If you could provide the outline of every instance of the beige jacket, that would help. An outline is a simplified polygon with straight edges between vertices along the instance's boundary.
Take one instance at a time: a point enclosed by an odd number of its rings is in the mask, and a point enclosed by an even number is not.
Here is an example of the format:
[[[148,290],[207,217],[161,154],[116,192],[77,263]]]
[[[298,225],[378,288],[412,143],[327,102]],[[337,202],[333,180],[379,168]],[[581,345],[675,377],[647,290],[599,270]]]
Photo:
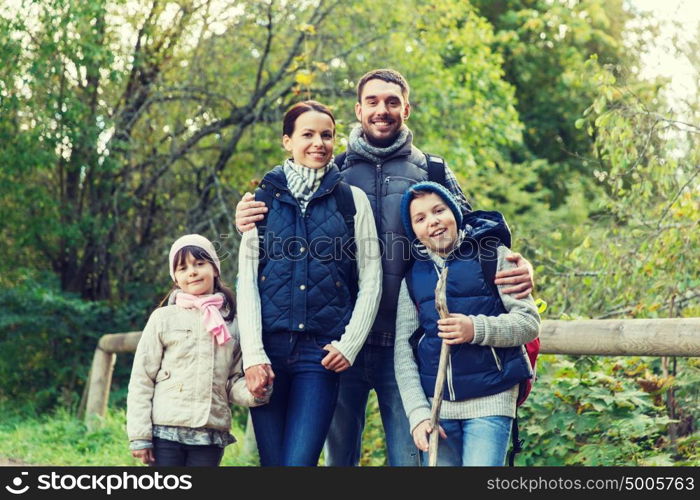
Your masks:
[[[242,367],[237,319],[228,324],[232,339],[221,346],[216,343],[214,337],[205,330],[200,311],[170,305],[157,309],[151,314],[137,347],[128,389],[127,404],[127,433],[130,440],[152,440],[152,424],[197,428],[201,427],[229,431],[231,423],[230,403],[235,403],[244,406],[259,406],[247,388]]]

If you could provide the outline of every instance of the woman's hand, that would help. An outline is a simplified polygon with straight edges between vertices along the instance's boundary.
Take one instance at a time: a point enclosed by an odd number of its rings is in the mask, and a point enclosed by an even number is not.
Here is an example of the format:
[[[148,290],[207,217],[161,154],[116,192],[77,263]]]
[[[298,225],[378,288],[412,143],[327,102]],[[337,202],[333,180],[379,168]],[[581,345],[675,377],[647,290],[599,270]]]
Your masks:
[[[417,425],[412,432],[412,434],[416,447],[423,452],[427,452],[429,447],[429,436],[432,430],[430,424],[430,420],[426,419]],[[447,435],[442,427],[438,425],[438,431],[441,438],[446,439]]]
[[[268,210],[264,202],[256,201],[253,194],[246,192],[237,205],[235,217],[238,230],[242,232],[246,232],[254,228],[256,223],[257,222],[263,219],[264,215]]]
[[[273,382],[275,376],[270,364],[259,364],[248,367],[245,371],[246,384],[248,389],[255,398],[264,399],[268,396],[272,388]]]
[[[153,448],[144,448],[146,449],[132,450],[131,453],[133,457],[139,459],[143,463],[147,465],[154,462],[155,460],[153,453]]]
[[[534,272],[531,264],[517,252],[506,256],[507,261],[514,262],[517,267],[510,269],[500,271],[496,273],[494,283],[497,285],[513,285],[501,290],[506,294],[512,294],[517,293],[514,298],[519,299],[525,298],[534,290]]]
[[[451,313],[448,318],[438,320],[438,336],[442,338],[447,344],[454,344],[467,343],[472,341],[474,337],[474,330],[473,323],[470,317],[462,314]]]
[[[330,344],[326,344],[323,349],[329,352],[320,363],[327,369],[339,373],[350,367],[350,363],[340,351]]]

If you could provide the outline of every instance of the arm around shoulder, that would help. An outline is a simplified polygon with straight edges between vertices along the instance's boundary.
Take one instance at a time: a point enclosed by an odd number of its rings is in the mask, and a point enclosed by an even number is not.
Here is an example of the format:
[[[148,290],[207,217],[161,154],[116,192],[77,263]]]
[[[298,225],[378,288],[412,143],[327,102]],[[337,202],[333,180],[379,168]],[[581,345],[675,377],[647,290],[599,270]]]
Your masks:
[[[518,300],[514,295],[504,293],[502,288],[508,288],[504,285],[499,285],[498,289],[501,300],[507,312],[496,316],[487,316],[483,315],[471,316],[474,326],[474,339],[471,343],[496,347],[508,347],[526,344],[538,336],[541,322],[537,307],[531,295]],[[515,267],[516,266],[505,258],[513,252],[503,245],[498,247],[498,271]]]

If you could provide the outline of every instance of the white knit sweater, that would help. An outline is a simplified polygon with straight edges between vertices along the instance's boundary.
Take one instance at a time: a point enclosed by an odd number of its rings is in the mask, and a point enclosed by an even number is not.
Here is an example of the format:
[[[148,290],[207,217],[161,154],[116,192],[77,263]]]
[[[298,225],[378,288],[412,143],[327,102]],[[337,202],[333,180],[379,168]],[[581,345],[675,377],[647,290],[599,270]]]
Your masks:
[[[356,211],[355,218],[356,261],[358,273],[358,293],[354,309],[349,322],[339,341],[333,341],[332,345],[338,349],[348,361],[352,364],[365,341],[376,316],[382,289],[382,276],[381,261],[375,222],[369,201],[365,193],[358,188],[351,186]],[[264,350],[262,339],[261,305],[258,287],[259,243],[257,227],[243,234],[239,252],[238,280],[237,293],[238,307],[237,309],[244,369],[259,364],[269,364],[270,361]]]

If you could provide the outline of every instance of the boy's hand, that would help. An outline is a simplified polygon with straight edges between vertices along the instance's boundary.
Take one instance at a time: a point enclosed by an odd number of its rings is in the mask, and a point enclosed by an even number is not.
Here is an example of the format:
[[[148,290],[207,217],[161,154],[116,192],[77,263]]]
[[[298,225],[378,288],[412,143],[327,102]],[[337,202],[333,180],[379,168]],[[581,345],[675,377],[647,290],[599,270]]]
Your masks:
[[[236,226],[242,233],[250,230],[254,228],[256,222],[262,220],[265,214],[268,210],[264,202],[259,201],[255,201],[253,194],[246,192],[236,207],[236,212],[235,216],[236,220]]]
[[[473,323],[470,317],[462,314],[450,313],[448,318],[438,320],[438,336],[442,338],[449,345],[472,342],[474,336],[474,330]]]
[[[412,432],[412,434],[416,447],[423,452],[427,452],[429,447],[429,435],[431,432],[430,420],[426,419],[417,425]],[[446,439],[447,435],[442,427],[438,425],[438,431],[441,438]]]
[[[350,363],[340,351],[330,344],[327,344],[322,348],[330,353],[326,355],[320,363],[327,369],[338,373],[343,371],[350,367]]]
[[[503,293],[510,294],[517,293],[515,299],[523,299],[533,292],[534,286],[534,272],[531,264],[519,253],[514,253],[505,257],[509,262],[514,262],[517,267],[512,269],[503,270],[496,273],[494,281],[496,285],[512,285],[502,290]]]
[[[132,456],[140,460],[147,465],[155,461],[152,448],[144,448],[146,449],[131,450]]]
[[[273,382],[275,376],[270,364],[259,364],[248,367],[245,371],[246,384],[249,390],[254,397],[261,400],[267,397],[272,388]]]

